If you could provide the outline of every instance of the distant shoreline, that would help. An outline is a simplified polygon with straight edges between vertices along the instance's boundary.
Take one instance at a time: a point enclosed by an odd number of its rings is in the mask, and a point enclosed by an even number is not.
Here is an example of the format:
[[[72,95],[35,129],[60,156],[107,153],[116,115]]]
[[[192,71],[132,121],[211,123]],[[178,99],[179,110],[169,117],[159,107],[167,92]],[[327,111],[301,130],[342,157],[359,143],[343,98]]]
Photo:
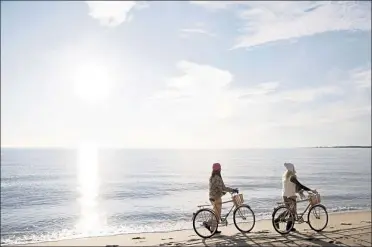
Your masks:
[[[317,147],[312,147],[315,148],[371,148],[371,146],[319,146]]]

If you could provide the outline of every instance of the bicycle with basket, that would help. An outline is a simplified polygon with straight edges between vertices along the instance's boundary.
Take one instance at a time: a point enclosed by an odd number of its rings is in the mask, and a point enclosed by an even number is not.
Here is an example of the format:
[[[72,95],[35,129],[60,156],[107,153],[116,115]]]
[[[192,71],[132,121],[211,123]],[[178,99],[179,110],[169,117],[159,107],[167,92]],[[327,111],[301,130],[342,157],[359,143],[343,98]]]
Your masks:
[[[227,226],[228,224],[227,219],[229,215],[233,210],[233,221],[235,226],[239,231],[243,233],[247,233],[251,231],[254,227],[255,223],[255,215],[253,211],[249,205],[244,203],[243,194],[239,194],[238,189],[236,193],[232,192],[231,195],[231,200],[223,202],[221,204],[233,203],[232,207],[227,214],[223,216],[221,214],[221,223],[217,223],[218,219],[212,208],[207,208],[212,206],[209,204],[196,206],[199,208],[193,215],[193,228],[197,235],[203,238],[209,238],[213,236],[217,231],[219,226]]]
[[[305,222],[309,225],[312,230],[319,232],[325,229],[328,223],[328,213],[326,208],[321,202],[320,194],[316,190],[315,193],[308,191],[308,197],[303,200],[298,200],[297,203],[308,202],[308,205],[302,213],[298,214],[290,205],[283,202],[277,202],[278,206],[274,208],[272,215],[272,223],[275,231],[281,234],[287,234],[291,231],[294,226],[295,222],[300,224]],[[279,224],[281,223],[285,223],[283,230],[281,230]],[[307,219],[306,221],[303,217],[308,210]],[[286,225],[288,222],[292,222],[288,228]],[[321,218],[321,212],[325,215]],[[278,219],[278,221],[275,220]]]

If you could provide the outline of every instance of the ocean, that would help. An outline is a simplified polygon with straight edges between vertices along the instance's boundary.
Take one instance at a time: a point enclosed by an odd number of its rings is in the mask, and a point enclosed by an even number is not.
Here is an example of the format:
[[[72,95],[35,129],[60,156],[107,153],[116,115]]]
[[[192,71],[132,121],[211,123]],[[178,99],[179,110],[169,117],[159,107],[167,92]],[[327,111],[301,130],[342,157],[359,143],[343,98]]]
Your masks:
[[[213,162],[219,162],[222,166],[222,175],[226,185],[233,188],[239,188],[244,195],[245,202],[251,206],[258,220],[269,218],[277,201],[281,201],[281,177],[285,169],[282,163],[291,162],[295,164],[299,181],[305,185],[320,192],[323,204],[327,207],[329,212],[371,209],[371,149],[296,148],[292,149],[205,150],[98,150],[92,147],[77,150],[57,149],[1,149],[1,244],[17,244],[93,236],[100,236],[127,233],[172,231],[183,229],[192,229],[192,213],[197,210],[197,205],[208,203],[208,182]],[[229,199],[227,194],[224,199]]]

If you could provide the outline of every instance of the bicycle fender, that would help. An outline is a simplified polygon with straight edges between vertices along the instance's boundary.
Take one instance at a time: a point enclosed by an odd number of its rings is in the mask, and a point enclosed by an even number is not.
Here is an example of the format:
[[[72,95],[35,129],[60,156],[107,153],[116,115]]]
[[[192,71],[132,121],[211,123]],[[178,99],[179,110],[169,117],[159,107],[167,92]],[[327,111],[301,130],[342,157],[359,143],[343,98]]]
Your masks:
[[[278,207],[274,207],[272,214],[272,219],[274,216],[274,214]]]

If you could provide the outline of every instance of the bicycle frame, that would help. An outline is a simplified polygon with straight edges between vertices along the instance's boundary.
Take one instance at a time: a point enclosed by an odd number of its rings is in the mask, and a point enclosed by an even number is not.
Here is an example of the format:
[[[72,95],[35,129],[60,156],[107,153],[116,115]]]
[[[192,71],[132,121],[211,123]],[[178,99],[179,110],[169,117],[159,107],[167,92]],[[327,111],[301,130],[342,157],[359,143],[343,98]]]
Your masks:
[[[312,206],[308,199],[303,199],[305,200],[300,200],[296,201],[296,204],[304,202],[308,202],[308,204],[304,211],[301,213],[299,215],[296,209],[295,214],[295,221],[297,221],[299,223],[304,223],[302,222],[308,223],[308,221],[305,221],[303,218],[303,217],[309,208],[313,207]],[[290,211],[294,211],[288,203],[287,203],[282,202],[277,204],[281,205],[285,205]]]
[[[226,215],[222,216],[222,212],[221,215],[221,222],[223,222],[226,224],[221,224],[226,226],[227,224],[227,219],[230,214],[236,206],[234,202],[232,201],[234,200],[227,200],[229,201],[222,202],[222,204],[226,204],[232,202],[233,202],[233,204],[229,211]],[[201,208],[213,206],[211,205],[198,205],[200,206],[196,206],[201,209]]]

